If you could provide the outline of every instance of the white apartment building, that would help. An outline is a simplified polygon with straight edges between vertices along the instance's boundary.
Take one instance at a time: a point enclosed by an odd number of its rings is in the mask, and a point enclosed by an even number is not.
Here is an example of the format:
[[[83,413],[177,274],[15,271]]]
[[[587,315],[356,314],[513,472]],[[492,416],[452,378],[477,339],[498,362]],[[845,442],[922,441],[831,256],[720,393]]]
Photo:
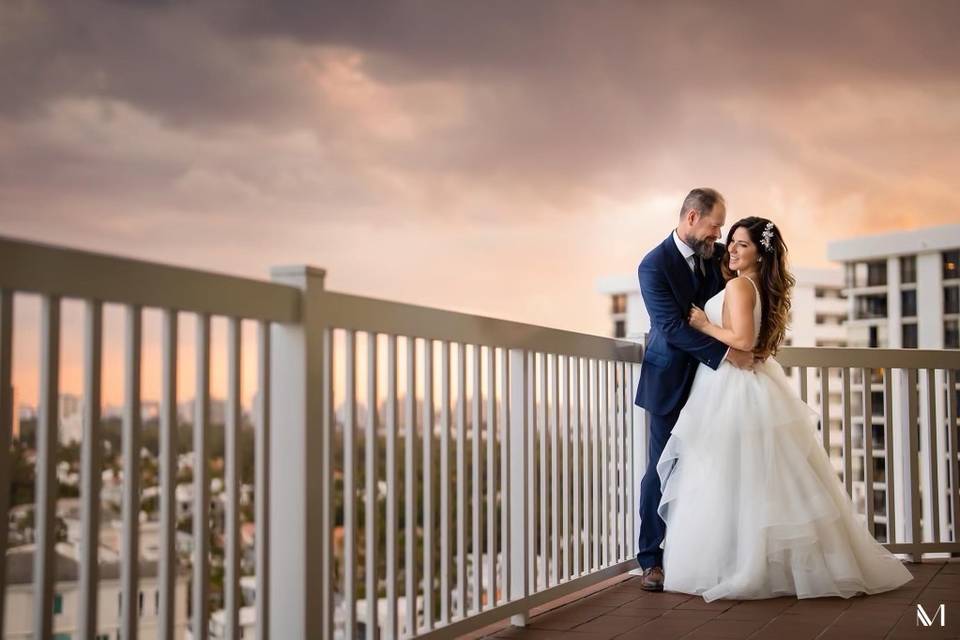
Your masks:
[[[917,230],[851,238],[829,243],[827,252],[830,259],[842,264],[848,305],[847,333],[850,347],[960,349],[960,223]],[[885,533],[886,498],[883,482],[886,471],[882,372],[874,371],[869,391],[873,418],[870,432],[874,445],[875,504],[878,526],[876,533],[882,539]],[[948,491],[946,415],[940,415],[944,431],[938,441],[938,476],[942,498],[937,516],[945,532],[951,528]],[[905,390],[898,379],[894,377],[892,407],[894,416],[903,415]],[[853,371],[853,405],[855,409],[863,405],[864,390],[859,371]],[[923,501],[924,535],[931,535],[933,516],[930,501]],[[864,436],[862,412],[854,411],[854,437]],[[942,394],[959,392],[947,389],[942,372],[936,372],[934,383]],[[919,376],[920,398],[926,398],[928,393],[926,376]],[[928,457],[921,456],[921,477],[930,477]],[[927,402],[920,402],[921,417],[926,425]],[[921,447],[926,448],[927,429],[920,429]],[[903,523],[898,522],[898,534],[904,536]],[[904,500],[898,484],[896,500]]]
[[[929,349],[960,348],[958,325],[960,318],[960,223],[912,231],[854,238],[828,243],[828,256],[831,260],[842,263],[845,275],[845,290],[848,296],[848,341],[854,347],[924,348]]]
[[[16,547],[7,553],[6,611],[3,640],[25,640],[33,638],[33,615],[34,597],[32,576],[34,545]],[[79,621],[80,594],[79,589],[79,564],[59,545],[56,553],[53,610],[53,640],[74,640],[80,638]],[[121,604],[120,565],[116,563],[101,563],[98,596],[98,627],[94,640],[120,640],[120,608]],[[157,636],[159,617],[159,586],[156,563],[141,562],[138,601],[138,637],[153,638]],[[187,575],[179,575],[175,587],[175,638],[184,639],[187,626]]]

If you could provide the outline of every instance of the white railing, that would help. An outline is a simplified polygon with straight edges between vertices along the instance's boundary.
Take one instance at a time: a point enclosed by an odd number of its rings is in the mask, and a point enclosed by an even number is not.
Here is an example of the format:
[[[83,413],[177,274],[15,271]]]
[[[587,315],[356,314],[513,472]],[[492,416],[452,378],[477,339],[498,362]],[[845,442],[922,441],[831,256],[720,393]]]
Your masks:
[[[960,469],[958,465],[958,391],[957,371],[960,367],[960,350],[816,348],[788,348],[777,358],[782,365],[798,369],[799,394],[820,412],[822,424],[830,425],[829,371],[840,369],[842,403],[840,456],[846,493],[852,494],[854,483],[861,483],[865,494],[864,515],[867,526],[892,552],[907,554],[916,562],[926,553],[960,554],[957,519],[960,514]],[[819,372],[819,402],[812,401],[808,390],[810,369]],[[878,535],[875,496],[877,490],[884,492],[881,498],[885,534]],[[831,441],[831,430],[820,428],[821,442],[828,453],[836,449]],[[875,477],[875,461],[883,461],[882,478]],[[862,462],[862,473],[854,473],[854,461]]]
[[[226,421],[224,635],[239,637],[239,461],[241,322],[254,321],[258,327],[255,480],[257,638],[353,638],[363,625],[366,637],[453,637],[508,617],[521,624],[530,609],[634,567],[638,488],[646,462],[645,416],[632,403],[642,348],[630,342],[326,291],[323,270],[306,267],[275,268],[270,283],[0,238],[0,390],[0,445],[9,447],[12,404],[10,388],[14,292],[41,295],[42,352],[37,462],[34,634],[42,638],[52,634],[53,557],[61,299],[78,298],[86,303],[85,406],[82,468],[84,547],[81,559],[82,632],[91,637],[97,628],[98,449],[103,304],[126,306],[122,604],[137,601],[141,327],[143,308],[160,308],[163,320],[160,442],[161,638],[174,637],[174,503],[178,318],[185,313],[196,317],[195,461],[209,458],[211,317],[227,318],[228,392]],[[778,359],[785,365],[813,368],[844,370],[844,482],[852,489],[855,421],[872,425],[871,396],[861,394],[860,412],[850,397],[858,390],[853,370],[866,380],[881,368],[884,399],[886,520],[890,549],[901,553],[960,552],[957,535],[956,351],[784,349]],[[208,517],[210,473],[205,463],[194,470],[192,637],[205,638],[210,630]],[[868,524],[873,528],[873,463],[864,465]],[[137,637],[135,606],[120,616],[123,638]],[[863,438],[865,461],[875,458],[871,435]],[[0,519],[8,515],[7,490],[0,491]],[[0,488],[9,486],[9,470],[0,465]],[[927,397],[921,404],[916,393],[918,373]]]

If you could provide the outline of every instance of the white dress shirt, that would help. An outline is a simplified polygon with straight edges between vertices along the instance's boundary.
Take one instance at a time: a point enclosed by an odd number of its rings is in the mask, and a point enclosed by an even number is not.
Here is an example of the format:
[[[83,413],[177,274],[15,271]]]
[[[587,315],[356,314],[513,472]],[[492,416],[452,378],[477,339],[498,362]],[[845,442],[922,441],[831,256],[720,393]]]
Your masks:
[[[683,256],[692,272],[694,271],[696,263],[695,258],[695,250],[682,241],[674,229],[673,238],[675,243],[682,256]],[[705,275],[705,274],[701,268],[701,275]]]

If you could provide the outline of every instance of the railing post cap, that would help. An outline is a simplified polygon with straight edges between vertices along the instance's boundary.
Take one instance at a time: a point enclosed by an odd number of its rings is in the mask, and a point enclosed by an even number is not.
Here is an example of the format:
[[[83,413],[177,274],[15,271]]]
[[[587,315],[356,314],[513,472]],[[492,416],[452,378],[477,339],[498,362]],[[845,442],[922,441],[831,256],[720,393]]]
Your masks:
[[[282,265],[272,267],[271,266],[270,273],[272,281],[288,281],[293,279],[314,280],[319,280],[321,288],[326,277],[326,270],[321,268],[308,265]]]

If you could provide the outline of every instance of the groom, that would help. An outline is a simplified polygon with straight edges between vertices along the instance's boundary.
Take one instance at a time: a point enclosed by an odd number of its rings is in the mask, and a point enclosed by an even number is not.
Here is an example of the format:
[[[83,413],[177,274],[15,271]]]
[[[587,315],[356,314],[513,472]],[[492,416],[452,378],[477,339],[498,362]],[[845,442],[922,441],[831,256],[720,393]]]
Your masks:
[[[725,287],[719,264],[725,253],[723,244],[718,243],[726,212],[723,196],[714,189],[700,188],[691,191],[683,202],[677,227],[664,241],[645,256],[639,266],[639,279],[642,296],[651,321],[651,330],[645,348],[635,403],[649,412],[648,464],[641,483],[640,506],[641,521],[637,558],[642,571],[641,588],[652,591],[662,591],[664,578],[662,565],[665,525],[657,511],[661,496],[661,485],[655,466],[687,399],[699,362],[716,370],[725,358],[740,369],[753,366],[753,353],[733,349],[691,327],[687,321],[692,304],[703,308],[706,301]]]

